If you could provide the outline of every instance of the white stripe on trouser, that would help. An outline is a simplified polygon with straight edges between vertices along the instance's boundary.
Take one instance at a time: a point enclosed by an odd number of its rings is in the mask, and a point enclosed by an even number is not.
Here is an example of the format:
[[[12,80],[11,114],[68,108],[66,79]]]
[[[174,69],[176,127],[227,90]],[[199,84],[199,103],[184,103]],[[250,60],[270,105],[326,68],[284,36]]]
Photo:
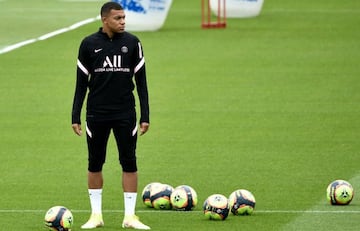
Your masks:
[[[138,126],[137,124],[132,132],[132,136],[136,136],[135,135],[137,132]]]
[[[86,132],[91,139],[92,137],[92,133],[88,127],[86,123]]]

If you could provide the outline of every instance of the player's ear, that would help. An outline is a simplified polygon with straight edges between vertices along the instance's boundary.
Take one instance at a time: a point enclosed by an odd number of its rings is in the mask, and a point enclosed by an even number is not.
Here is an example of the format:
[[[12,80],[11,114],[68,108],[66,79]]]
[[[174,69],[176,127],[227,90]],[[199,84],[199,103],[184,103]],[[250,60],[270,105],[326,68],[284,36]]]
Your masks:
[[[107,18],[108,17],[102,16],[101,19],[102,22],[106,24]]]

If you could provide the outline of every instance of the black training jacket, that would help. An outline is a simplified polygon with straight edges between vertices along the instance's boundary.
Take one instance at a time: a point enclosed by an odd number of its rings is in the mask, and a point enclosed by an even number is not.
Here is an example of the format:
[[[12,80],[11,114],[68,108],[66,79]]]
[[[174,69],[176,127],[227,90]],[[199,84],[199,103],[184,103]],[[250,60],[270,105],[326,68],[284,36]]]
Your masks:
[[[127,32],[119,33],[110,39],[107,34],[102,32],[102,27],[99,31],[83,39],[79,48],[77,64],[77,76],[75,92],[72,111],[72,123],[81,123],[81,109],[88,89],[87,101],[86,120],[91,121],[96,121],[113,120],[125,118],[135,113],[135,100],[133,90],[135,89],[134,78],[140,104],[140,122],[149,122],[149,110],[148,93],[145,66],[145,60],[143,54],[142,45],[137,37]]]

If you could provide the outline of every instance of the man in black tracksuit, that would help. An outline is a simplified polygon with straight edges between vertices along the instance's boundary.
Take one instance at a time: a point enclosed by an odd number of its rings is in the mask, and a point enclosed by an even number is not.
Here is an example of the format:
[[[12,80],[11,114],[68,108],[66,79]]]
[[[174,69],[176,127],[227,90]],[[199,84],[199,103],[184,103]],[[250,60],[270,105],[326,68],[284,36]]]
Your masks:
[[[88,89],[86,113],[86,129],[88,148],[88,188],[92,213],[89,220],[81,228],[90,229],[103,226],[102,209],[102,192],[103,184],[102,167],[105,162],[107,141],[112,130],[119,150],[119,160],[123,170],[122,183],[124,194],[125,213],[122,225],[124,228],[151,229],[139,221],[135,213],[135,209],[137,193],[137,169],[136,158],[137,126],[135,106],[135,99],[133,92],[136,84],[140,105],[140,135],[144,134],[149,129],[149,112],[148,93],[144,57],[141,43],[137,37],[125,31],[125,14],[123,9],[118,3],[108,2],[102,6],[101,13],[102,26],[99,31],[85,38],[81,43],[79,50],[77,64],[77,78],[72,113],[72,128],[77,135],[82,135],[81,122],[81,110]],[[136,81],[134,85],[133,76]]]

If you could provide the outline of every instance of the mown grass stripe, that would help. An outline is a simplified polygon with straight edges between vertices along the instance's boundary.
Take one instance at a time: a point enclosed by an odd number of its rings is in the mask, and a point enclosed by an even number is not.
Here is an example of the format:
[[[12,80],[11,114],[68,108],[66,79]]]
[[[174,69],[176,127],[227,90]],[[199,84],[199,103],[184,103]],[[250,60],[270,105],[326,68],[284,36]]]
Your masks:
[[[344,220],[335,216],[340,214],[345,214],[350,217],[348,217],[349,221],[352,220],[350,215],[356,214],[356,215],[360,213],[360,211],[355,209],[360,209],[358,205],[357,205],[359,200],[356,196],[356,189],[360,187],[360,173],[349,180],[346,181],[350,182],[355,189],[355,195],[353,200],[349,206],[355,207],[350,210],[346,210],[342,209],[341,210],[342,206],[332,206],[326,201],[324,192],[324,198],[319,201],[318,203],[308,210],[303,211],[293,220],[289,223],[284,226],[282,230],[297,230],[298,227],[303,227],[305,231],[307,228],[316,227],[320,224],[325,227],[330,226],[332,222],[344,222]],[[322,217],[319,221],[319,217],[313,216],[314,213],[323,214],[333,214],[334,216],[326,217],[328,218]],[[337,210],[320,210],[326,205],[333,208]],[[346,208],[350,208],[347,205]],[[321,230],[327,230],[325,228]]]

